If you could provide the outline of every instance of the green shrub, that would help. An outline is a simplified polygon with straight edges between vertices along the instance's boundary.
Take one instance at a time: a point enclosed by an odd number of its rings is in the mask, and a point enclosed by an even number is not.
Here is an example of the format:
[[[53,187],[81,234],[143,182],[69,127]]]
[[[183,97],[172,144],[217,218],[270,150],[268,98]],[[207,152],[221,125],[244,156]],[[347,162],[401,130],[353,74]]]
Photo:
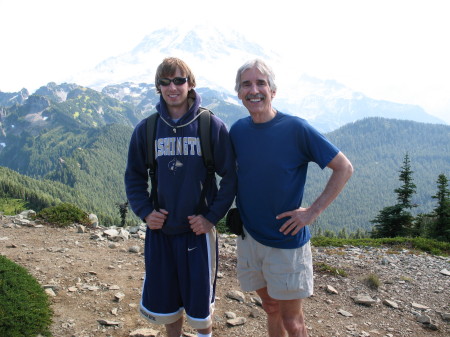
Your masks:
[[[367,286],[372,289],[376,290],[380,287],[381,283],[381,282],[377,274],[371,273],[364,280]]]
[[[225,217],[216,224],[216,228],[218,232],[218,233],[225,234],[230,234],[226,225]]]
[[[38,213],[37,213],[36,217],[42,220],[47,223],[59,226],[66,226],[74,223],[85,224],[89,224],[89,219],[88,214],[77,207],[69,203],[62,203],[55,206],[49,207],[44,209]]]
[[[0,256],[0,336],[5,337],[34,337],[38,335],[47,336],[51,336],[50,329],[52,312],[50,308],[48,298],[44,290],[32,276],[27,271],[27,270],[2,256]]]

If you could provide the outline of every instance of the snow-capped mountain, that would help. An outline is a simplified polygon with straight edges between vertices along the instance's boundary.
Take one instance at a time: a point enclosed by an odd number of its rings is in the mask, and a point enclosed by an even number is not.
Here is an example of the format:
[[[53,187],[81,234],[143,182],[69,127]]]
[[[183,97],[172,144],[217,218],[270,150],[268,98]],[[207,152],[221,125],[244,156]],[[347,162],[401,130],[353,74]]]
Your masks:
[[[181,58],[190,66],[196,77],[198,87],[206,87],[229,91],[233,91],[236,71],[245,61],[258,57],[269,60],[278,60],[279,56],[272,52],[263,50],[258,44],[250,42],[240,33],[233,31],[221,31],[210,26],[196,25],[193,29],[171,28],[157,30],[147,36],[135,47],[130,51],[121,55],[109,58],[100,63],[92,70],[75,76],[71,81],[85,85],[99,90],[107,85],[125,82],[146,83],[154,83],[154,76],[157,67],[165,57],[174,56]]]
[[[109,85],[124,83],[154,83],[154,75],[157,67],[165,57],[176,56],[187,62],[195,74],[198,88],[208,88],[225,93],[230,103],[239,103],[234,91],[236,70],[246,61],[255,58],[262,58],[275,69],[278,90],[273,106],[283,111],[305,118],[322,131],[331,131],[344,124],[368,117],[377,116],[418,121],[423,122],[446,124],[441,120],[428,114],[420,107],[372,99],[333,80],[321,80],[295,71],[295,64],[290,72],[277,74],[276,69],[286,68],[280,66],[284,61],[282,57],[274,52],[265,50],[258,44],[250,41],[240,33],[231,29],[223,30],[206,25],[199,24],[191,28],[166,28],[155,31],[148,35],[135,47],[127,53],[106,59],[91,70],[76,76],[70,81],[100,90]]]

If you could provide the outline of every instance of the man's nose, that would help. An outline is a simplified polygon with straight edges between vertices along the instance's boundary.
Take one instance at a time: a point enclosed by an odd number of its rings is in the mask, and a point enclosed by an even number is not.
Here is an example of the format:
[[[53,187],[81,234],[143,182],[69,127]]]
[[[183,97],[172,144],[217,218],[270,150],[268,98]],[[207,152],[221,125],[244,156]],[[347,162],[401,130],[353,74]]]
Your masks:
[[[249,89],[250,91],[250,93],[257,93],[258,91],[258,87],[256,83],[252,83],[254,84],[251,84]]]

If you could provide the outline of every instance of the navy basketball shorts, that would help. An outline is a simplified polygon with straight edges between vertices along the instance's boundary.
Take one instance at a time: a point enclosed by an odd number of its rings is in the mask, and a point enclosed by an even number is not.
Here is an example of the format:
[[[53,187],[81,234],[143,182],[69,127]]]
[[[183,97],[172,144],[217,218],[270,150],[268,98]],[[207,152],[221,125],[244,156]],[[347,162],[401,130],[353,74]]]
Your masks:
[[[151,322],[157,324],[172,324],[182,317],[185,311],[186,318],[190,326],[195,329],[206,329],[212,324],[212,318],[214,307],[218,260],[218,246],[216,229],[212,228],[208,234],[196,235],[192,232],[175,235],[166,235],[160,230],[153,230],[147,229],[145,244],[145,258],[146,276],[144,281],[140,306],[140,314]]]

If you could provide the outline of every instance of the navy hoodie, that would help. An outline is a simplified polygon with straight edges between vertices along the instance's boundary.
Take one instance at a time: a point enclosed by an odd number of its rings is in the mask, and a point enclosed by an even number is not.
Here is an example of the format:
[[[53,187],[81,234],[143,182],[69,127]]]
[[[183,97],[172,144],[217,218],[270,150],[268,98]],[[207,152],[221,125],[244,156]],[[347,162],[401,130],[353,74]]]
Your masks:
[[[161,96],[156,108],[160,116],[157,120],[155,147],[157,166],[158,199],[160,208],[165,209],[169,212],[162,230],[165,234],[178,234],[191,231],[187,216],[195,214],[207,172],[202,159],[198,127],[198,119],[192,121],[196,116],[201,103],[201,97],[192,89],[189,95],[190,104],[188,112],[176,123],[170,118],[165,101]],[[218,190],[216,180],[207,192],[207,209],[202,215],[214,224],[224,217],[234,199],[236,192],[236,163],[227,128],[220,119],[212,114],[211,125],[211,137],[216,174],[221,177]],[[149,192],[149,180],[146,163],[147,153],[147,145],[146,118],[136,126],[130,141],[127,165],[125,175],[125,185],[127,197],[132,210],[139,217],[143,219],[154,210],[153,204]],[[174,128],[186,124],[186,126]]]

